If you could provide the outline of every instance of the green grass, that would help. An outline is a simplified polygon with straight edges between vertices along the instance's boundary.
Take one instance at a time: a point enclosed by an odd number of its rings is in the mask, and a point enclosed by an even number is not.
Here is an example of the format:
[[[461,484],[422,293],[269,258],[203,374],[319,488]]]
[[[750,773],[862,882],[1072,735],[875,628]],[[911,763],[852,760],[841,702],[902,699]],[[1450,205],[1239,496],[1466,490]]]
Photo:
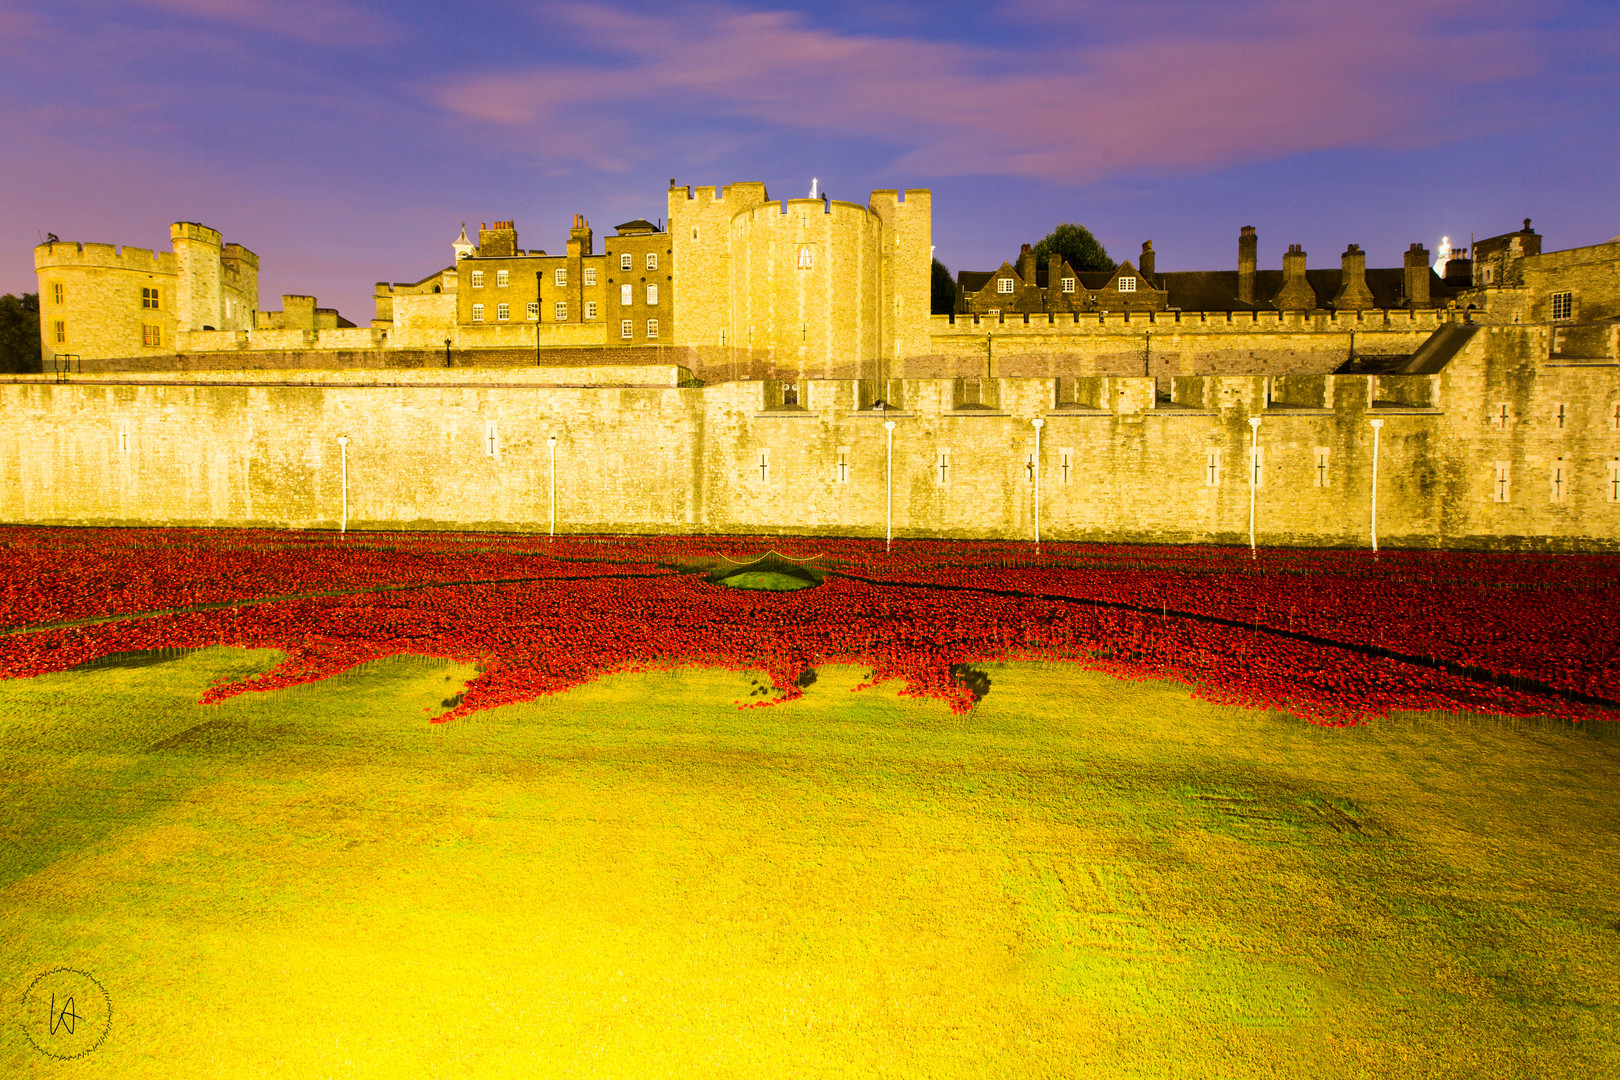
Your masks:
[[[820,583],[803,577],[772,571],[742,571],[719,579],[717,583],[728,587],[768,591],[790,591],[814,586]]]
[[[883,687],[851,694],[864,671],[825,668],[800,701],[744,711],[750,676],[709,670],[617,675],[563,695],[430,726],[473,670],[404,656],[319,684],[196,707],[209,683],[266,669],[279,654],[214,648],[155,664],[0,682],[0,984],[10,1011],[38,972],[65,965],[94,973],[112,998],[112,1034],[92,1055],[66,1064],[39,1056],[10,1015],[0,1037],[0,1076],[11,1077],[1165,1077],[1588,1077],[1620,1075],[1620,742],[1552,724],[1423,714],[1341,731],[1190,700],[1184,685],[1124,682],[1058,665],[987,665],[990,693],[965,717]]]

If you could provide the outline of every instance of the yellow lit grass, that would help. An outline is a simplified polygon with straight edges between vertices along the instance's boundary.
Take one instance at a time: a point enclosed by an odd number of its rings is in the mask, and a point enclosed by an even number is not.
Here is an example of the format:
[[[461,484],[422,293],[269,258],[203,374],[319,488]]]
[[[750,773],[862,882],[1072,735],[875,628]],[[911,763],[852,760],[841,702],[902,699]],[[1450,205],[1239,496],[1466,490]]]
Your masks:
[[[217,648],[158,665],[0,682],[0,772],[5,784],[0,953],[7,1002],[50,966],[86,968],[108,988],[115,1014],[107,1044],[72,1064],[41,1058],[11,1022],[0,1039],[0,1075],[93,1077],[326,1076],[919,1077],[1620,1076],[1619,742],[1543,723],[1422,715],[1342,731],[1193,701],[1178,683],[1128,683],[1061,665],[990,666],[991,693],[966,717],[880,688],[851,694],[865,672],[827,668],[799,702],[737,711],[755,686],[746,675],[705,669],[613,676],[563,695],[428,726],[471,669],[404,656],[294,691],[194,705],[208,683],[266,669],[278,655]]]

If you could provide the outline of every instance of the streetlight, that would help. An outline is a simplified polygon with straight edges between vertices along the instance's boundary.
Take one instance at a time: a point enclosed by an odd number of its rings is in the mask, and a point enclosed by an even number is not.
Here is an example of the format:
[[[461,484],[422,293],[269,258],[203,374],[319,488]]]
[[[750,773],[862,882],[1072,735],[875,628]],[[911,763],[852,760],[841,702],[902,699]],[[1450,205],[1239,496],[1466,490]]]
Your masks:
[[[1040,442],[1041,430],[1044,424],[1044,419],[1035,417],[1032,421],[1035,432],[1035,440],[1034,461],[1032,470],[1034,486],[1034,524],[1035,542],[1038,549],[1040,541]]]
[[[549,436],[548,440],[549,464],[549,496],[548,500],[549,536],[554,537],[555,531],[555,449],[557,442],[557,436]]]
[[[886,553],[890,550],[892,543],[892,452],[893,432],[896,425],[894,420],[886,420],[884,424],[886,431]]]
[[[1379,444],[1379,437],[1384,421],[1381,417],[1369,421],[1370,425],[1374,431],[1374,442],[1372,468],[1371,495],[1371,515],[1370,526],[1372,549],[1375,555],[1378,551],[1377,538],[1377,487]]]
[[[1249,517],[1249,534],[1251,545],[1251,557],[1257,558],[1255,539],[1255,511],[1256,493],[1259,465],[1257,446],[1258,429],[1261,423],[1261,417],[1252,417],[1248,419],[1251,428],[1250,498]]]
[[[340,528],[340,535],[346,533],[347,503],[346,478],[346,448],[349,438],[345,435],[340,435],[337,440],[340,444],[341,468],[342,514]]]

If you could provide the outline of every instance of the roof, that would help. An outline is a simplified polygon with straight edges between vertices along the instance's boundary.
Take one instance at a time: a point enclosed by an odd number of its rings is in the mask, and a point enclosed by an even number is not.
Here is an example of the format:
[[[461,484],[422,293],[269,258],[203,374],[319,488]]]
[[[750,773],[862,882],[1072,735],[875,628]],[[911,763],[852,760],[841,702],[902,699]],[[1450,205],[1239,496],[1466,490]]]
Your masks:
[[[623,235],[660,232],[659,227],[644,219],[635,219],[635,220],[615,226],[617,233]]]
[[[1168,307],[1185,311],[1217,311],[1274,310],[1270,300],[1282,289],[1283,275],[1281,270],[1259,270],[1255,278],[1255,303],[1251,305],[1238,301],[1238,271],[1219,271],[1165,272],[1157,275],[1168,293]],[[1366,270],[1366,281],[1376,308],[1405,308],[1405,270],[1398,267]],[[1329,307],[1342,282],[1342,269],[1307,269],[1306,278],[1316,294],[1318,307]],[[1430,302],[1442,305],[1460,291],[1447,285],[1430,269]]]

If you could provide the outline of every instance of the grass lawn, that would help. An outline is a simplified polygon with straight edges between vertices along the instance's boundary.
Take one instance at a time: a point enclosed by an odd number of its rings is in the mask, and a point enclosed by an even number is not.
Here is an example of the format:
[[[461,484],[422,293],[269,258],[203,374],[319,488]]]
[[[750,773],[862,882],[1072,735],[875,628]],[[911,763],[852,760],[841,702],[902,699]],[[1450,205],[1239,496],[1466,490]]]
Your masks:
[[[864,671],[828,667],[798,702],[751,710],[749,675],[697,669],[612,676],[568,693],[438,726],[426,723],[473,673],[469,667],[405,656],[272,697],[248,694],[208,708],[192,704],[211,682],[269,668],[279,654],[217,648],[154,664],[0,682],[0,967],[7,1004],[0,1077],[393,1077],[1591,1077],[1620,1075],[1620,744],[1615,733],[1481,717],[1407,716],[1343,731],[1192,701],[1181,684],[1123,682],[1063,665],[989,665],[990,693],[965,717],[881,687],[852,694]],[[113,1004],[107,1041],[79,1060],[57,1062],[35,1051],[14,1014],[36,975],[61,966],[92,972]]]

